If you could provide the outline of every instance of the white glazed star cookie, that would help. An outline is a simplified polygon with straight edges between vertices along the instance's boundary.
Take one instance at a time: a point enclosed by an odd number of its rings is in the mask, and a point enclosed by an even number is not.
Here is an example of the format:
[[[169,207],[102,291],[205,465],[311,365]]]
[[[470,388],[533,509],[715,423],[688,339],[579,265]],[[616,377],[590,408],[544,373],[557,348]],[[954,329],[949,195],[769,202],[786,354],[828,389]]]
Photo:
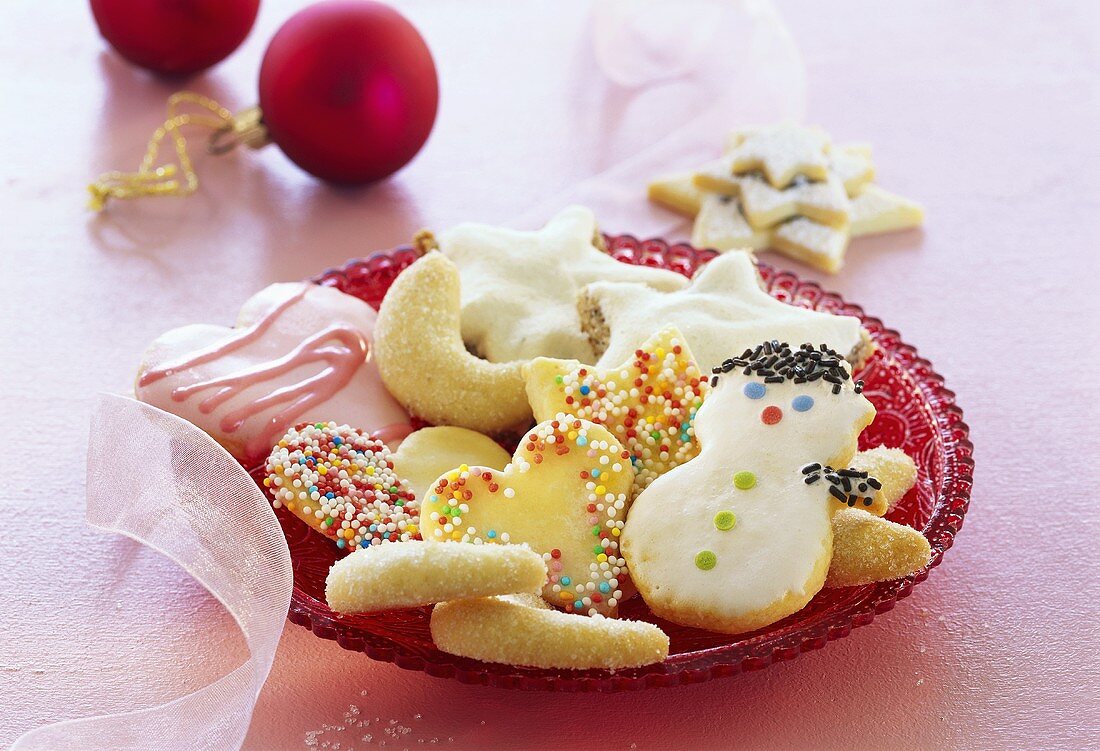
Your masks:
[[[751,254],[731,253],[717,257],[697,272],[689,288],[673,293],[659,293],[638,285],[604,282],[592,284],[584,289],[579,302],[585,327],[600,355],[597,365],[604,369],[623,362],[653,333],[671,324],[680,330],[701,369],[705,372],[725,359],[731,351],[751,346],[765,338],[825,343],[858,365],[871,353],[872,346],[858,319],[795,307],[774,299],[762,290]]]
[[[528,232],[471,223],[460,225],[438,235],[440,250],[455,263],[461,276],[462,332],[464,341],[474,352],[495,363],[530,359],[540,356],[591,361],[594,356],[580,326],[575,305],[577,289],[596,280],[637,282],[665,292],[680,289],[687,283],[683,276],[670,271],[620,263],[593,245],[597,227],[592,211],[575,205],[560,212],[542,230]]]
[[[834,472],[824,465],[844,467],[856,450],[858,435],[874,419],[875,409],[861,393],[862,383],[853,381],[847,363],[833,350],[804,345],[795,350],[776,342],[768,342],[724,361],[695,420],[700,455],[656,479],[634,502],[622,535],[622,548],[638,590],[656,615],[683,624],[733,634],[764,627],[802,608],[823,587],[832,557],[832,518],[839,508],[835,497],[870,497],[847,477],[848,470]]]
[[[695,172],[694,181],[702,190],[740,197],[743,214],[754,229],[765,230],[792,217],[801,216],[832,226],[841,226],[847,223],[850,210],[848,195],[842,180],[830,171],[823,180],[813,181],[797,178],[785,188],[778,189],[759,176],[752,174],[732,174],[732,158],[726,157]]]

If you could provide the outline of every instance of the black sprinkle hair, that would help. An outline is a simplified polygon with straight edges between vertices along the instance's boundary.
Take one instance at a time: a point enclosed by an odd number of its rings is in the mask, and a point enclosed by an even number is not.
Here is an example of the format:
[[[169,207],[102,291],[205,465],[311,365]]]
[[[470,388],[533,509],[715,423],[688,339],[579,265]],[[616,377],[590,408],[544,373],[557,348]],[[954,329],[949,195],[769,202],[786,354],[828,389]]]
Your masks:
[[[795,351],[785,342],[781,343],[776,340],[764,342],[756,347],[747,349],[739,357],[731,357],[712,369],[711,387],[717,386],[720,376],[739,369],[743,375],[761,378],[766,383],[782,383],[788,381],[798,384],[822,380],[832,385],[832,394],[839,394],[843,383],[851,379],[844,365],[844,358],[825,344],[821,344],[816,348],[810,343],[803,344]],[[856,394],[863,392],[863,382],[858,380],[853,383]]]
[[[823,479],[827,482],[829,492],[834,498],[850,507],[868,507],[873,504],[875,493],[881,489],[881,483],[866,472],[852,469],[835,470],[830,466],[815,463],[804,466],[801,470],[805,483],[811,485]]]

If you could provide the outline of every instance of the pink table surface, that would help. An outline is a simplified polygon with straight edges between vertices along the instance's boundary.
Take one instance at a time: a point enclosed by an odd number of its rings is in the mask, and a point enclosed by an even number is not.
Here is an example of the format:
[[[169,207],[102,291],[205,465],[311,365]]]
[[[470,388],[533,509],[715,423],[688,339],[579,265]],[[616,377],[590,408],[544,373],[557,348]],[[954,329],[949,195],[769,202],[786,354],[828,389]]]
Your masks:
[[[973,504],[956,547],[911,598],[851,637],[772,669],[697,686],[613,696],[528,694],[464,686],[372,662],[289,624],[246,743],[249,749],[339,748],[612,748],[1073,748],[1098,743],[1100,698],[1097,555],[1100,358],[1097,354],[1100,85],[1098,14],[1092,4],[785,2],[780,5],[806,58],[810,117],[841,139],[873,142],[882,185],[922,200],[929,214],[925,230],[858,242],[842,275],[824,281],[901,331],[947,375],[973,429],[977,466]],[[197,320],[230,322],[241,300],[270,281],[300,278],[346,258],[399,243],[421,226],[512,217],[610,158],[608,132],[544,133],[537,108],[516,107],[507,91],[545,92],[548,101],[569,100],[558,71],[577,52],[583,15],[548,5],[407,3],[441,61],[443,101],[436,131],[422,155],[394,180],[364,191],[340,192],[315,184],[274,151],[202,163],[203,195],[188,200],[118,206],[97,220],[83,210],[83,185],[102,169],[133,166],[174,85],[154,81],[105,52],[83,2],[23,0],[0,5],[0,261],[3,265],[0,420],[9,436],[0,511],[7,523],[0,547],[0,747],[31,726],[85,714],[92,702],[117,709],[163,701],[234,668],[241,636],[217,603],[174,565],[122,539],[87,529],[83,522],[83,459],[88,413],[97,391],[126,391],[145,342],[166,328]],[[249,103],[264,41],[299,2],[265,0],[257,28],[239,53],[191,86],[239,107]],[[91,603],[105,594],[116,600],[126,631],[108,634],[87,627],[97,616]],[[614,125],[614,92],[575,97],[579,118],[596,107]],[[504,64],[488,65],[478,36],[497,38]],[[157,667],[152,685],[131,678],[138,664]],[[530,53],[534,40],[553,37],[554,54]],[[340,730],[349,714],[370,727]]]

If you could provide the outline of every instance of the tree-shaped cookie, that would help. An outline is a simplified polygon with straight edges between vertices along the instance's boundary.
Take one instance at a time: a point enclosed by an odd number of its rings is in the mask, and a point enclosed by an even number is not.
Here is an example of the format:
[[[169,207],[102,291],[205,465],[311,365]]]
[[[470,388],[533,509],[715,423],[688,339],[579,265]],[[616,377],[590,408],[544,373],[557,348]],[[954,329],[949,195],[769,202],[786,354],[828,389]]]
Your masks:
[[[656,479],[634,502],[623,533],[623,551],[638,589],[654,613],[678,623],[734,634],[763,627],[801,609],[824,585],[832,554],[832,517],[841,506],[835,490],[846,488],[841,473],[822,473],[824,466],[845,467],[856,451],[858,435],[875,417],[874,407],[861,393],[861,384],[852,380],[847,363],[833,350],[808,344],[794,350],[777,342],[768,342],[722,362],[712,381],[712,390],[697,415],[694,428],[701,448],[699,456]],[[858,482],[846,494],[843,508],[848,508],[848,495],[860,494]]]
[[[439,477],[421,506],[423,539],[442,542],[457,541],[478,544],[505,543],[526,544],[542,555],[550,573],[542,596],[567,612],[613,614],[622,595],[621,585],[627,571],[619,554],[619,542],[634,476],[629,452],[602,426],[564,414],[534,426],[520,442],[510,464],[502,469],[462,466]]]
[[[628,451],[635,470],[634,494],[638,493],[658,476],[698,454],[692,423],[709,383],[696,364],[682,334],[672,325],[650,337],[621,364],[607,368],[585,365],[576,361],[538,358],[525,365],[523,370],[527,392],[536,420],[549,419],[559,413],[566,413],[607,427]]]

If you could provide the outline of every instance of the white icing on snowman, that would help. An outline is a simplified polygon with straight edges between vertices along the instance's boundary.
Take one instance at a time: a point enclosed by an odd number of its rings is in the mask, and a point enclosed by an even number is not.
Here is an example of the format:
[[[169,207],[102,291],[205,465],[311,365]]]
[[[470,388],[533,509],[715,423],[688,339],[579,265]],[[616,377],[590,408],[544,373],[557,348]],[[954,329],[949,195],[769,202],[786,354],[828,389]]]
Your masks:
[[[722,632],[738,633],[760,628],[802,608],[822,586],[832,554],[831,516],[839,505],[831,500],[829,480],[818,482],[821,473],[802,473],[812,463],[844,467],[856,451],[859,433],[874,419],[875,409],[848,375],[848,365],[834,352],[805,346],[796,352],[774,342],[718,367],[717,383],[696,416],[695,431],[701,450],[698,457],[659,477],[633,502],[622,537],[622,550],[641,594],[655,613],[669,620]],[[780,354],[771,361],[773,348]]]

